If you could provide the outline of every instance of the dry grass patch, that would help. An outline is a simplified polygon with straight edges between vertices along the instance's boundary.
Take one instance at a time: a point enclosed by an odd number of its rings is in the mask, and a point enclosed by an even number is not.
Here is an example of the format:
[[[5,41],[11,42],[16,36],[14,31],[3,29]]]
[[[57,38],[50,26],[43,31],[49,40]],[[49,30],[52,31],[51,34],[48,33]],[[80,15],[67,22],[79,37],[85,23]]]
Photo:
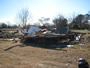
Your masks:
[[[63,50],[59,49],[49,49],[37,47],[29,46],[31,45],[27,46],[21,46],[24,44],[19,43],[15,43],[10,42],[6,43],[1,43],[0,46],[0,67],[3,68],[64,68],[68,66],[68,68],[78,68],[77,66],[77,62],[80,57],[81,59],[81,57],[86,59],[86,61],[87,59],[90,65],[90,51],[81,46],[80,47],[82,48],[79,48],[79,46],[72,48],[63,48]],[[88,44],[89,45],[85,47],[87,47],[90,45]]]

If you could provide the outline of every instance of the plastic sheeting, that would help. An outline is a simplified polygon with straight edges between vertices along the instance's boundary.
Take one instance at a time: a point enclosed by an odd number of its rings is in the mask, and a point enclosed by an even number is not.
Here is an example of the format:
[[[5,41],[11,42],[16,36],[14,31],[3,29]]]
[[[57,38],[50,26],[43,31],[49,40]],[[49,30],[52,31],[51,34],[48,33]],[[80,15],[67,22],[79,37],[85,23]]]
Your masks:
[[[37,35],[36,34],[36,32],[41,31],[39,30],[41,29],[36,26],[31,26],[28,30],[28,32],[27,32],[29,36]]]

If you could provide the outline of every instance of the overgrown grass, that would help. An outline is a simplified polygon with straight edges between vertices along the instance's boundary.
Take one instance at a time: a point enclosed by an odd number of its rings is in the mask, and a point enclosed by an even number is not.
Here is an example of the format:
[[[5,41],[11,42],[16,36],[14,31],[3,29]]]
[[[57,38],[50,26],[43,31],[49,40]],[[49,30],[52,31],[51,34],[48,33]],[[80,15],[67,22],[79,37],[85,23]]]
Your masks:
[[[0,43],[7,43],[11,41],[9,41],[0,41]]]
[[[86,30],[70,30],[71,32],[75,32],[86,33],[90,33],[90,31]]]
[[[76,45],[78,46],[74,46],[70,48],[77,49],[84,49],[90,51],[90,48],[86,46],[82,46]]]
[[[74,46],[70,48],[78,49],[81,49],[83,47],[79,46]]]
[[[3,30],[10,31],[15,31],[17,29],[15,28],[3,28]]]

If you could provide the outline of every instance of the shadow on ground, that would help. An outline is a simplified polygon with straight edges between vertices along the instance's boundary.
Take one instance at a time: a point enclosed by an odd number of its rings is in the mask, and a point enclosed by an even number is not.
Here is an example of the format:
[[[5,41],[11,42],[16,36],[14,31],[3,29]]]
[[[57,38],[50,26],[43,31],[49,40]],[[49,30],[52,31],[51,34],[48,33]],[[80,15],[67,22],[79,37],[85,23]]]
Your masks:
[[[25,44],[21,44],[15,45],[5,49],[4,51],[8,51],[16,47],[24,47],[29,46],[41,48],[47,49],[58,50],[67,51],[62,48],[68,47],[65,45],[58,44],[54,45],[56,44],[52,45],[47,45],[45,44],[46,45],[42,44],[28,43],[23,43]],[[60,49],[57,49],[58,48]]]
[[[18,47],[23,47],[23,45],[16,45],[12,46],[4,50],[5,51],[7,51],[14,48],[20,46]]]

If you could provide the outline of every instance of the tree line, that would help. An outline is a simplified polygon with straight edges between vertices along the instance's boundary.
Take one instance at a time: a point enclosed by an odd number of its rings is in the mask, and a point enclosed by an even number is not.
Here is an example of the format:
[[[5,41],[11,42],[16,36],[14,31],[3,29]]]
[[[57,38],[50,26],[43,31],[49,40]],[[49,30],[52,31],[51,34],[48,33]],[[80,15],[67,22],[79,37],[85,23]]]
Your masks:
[[[13,25],[7,24],[3,22],[0,22],[0,28],[17,28],[18,26],[17,25]]]
[[[86,13],[88,14],[79,14],[76,16],[72,15],[72,17],[66,18],[64,16],[59,14],[57,17],[52,20],[53,24],[50,24],[49,22],[50,18],[41,17],[38,21],[38,22],[34,24],[40,27],[42,24],[42,26],[47,28],[50,27],[56,27],[58,29],[61,27],[69,27],[71,29],[89,29],[90,27],[90,22],[89,24],[90,20],[90,13]],[[23,28],[27,28],[27,26],[29,26],[31,22],[29,21],[33,18],[32,17],[28,9],[22,9],[16,16],[16,18],[18,26],[22,27]],[[6,27],[10,27],[10,26],[4,23],[1,23],[0,26],[4,28]],[[17,27],[17,25],[13,25],[13,27]]]
[[[54,21],[52,21],[54,26],[58,29],[60,27],[67,27],[67,26],[71,29],[89,29],[89,24],[90,20],[89,22],[90,18],[90,13],[86,13],[88,14],[79,14],[76,16],[71,15],[73,16],[68,19],[69,18],[66,18],[62,15],[58,15],[57,17],[52,20]],[[27,28],[25,27],[27,26],[30,19],[31,19],[31,15],[27,9],[22,9],[22,11],[17,15],[19,23],[19,26],[20,24],[23,28]],[[39,20],[39,22],[35,23],[36,25],[40,26],[40,24],[41,24],[46,27],[48,28],[48,27],[52,25],[49,23],[50,18],[41,17]],[[70,18],[71,19],[70,23],[69,20]],[[69,22],[69,23],[68,24],[68,22]]]

